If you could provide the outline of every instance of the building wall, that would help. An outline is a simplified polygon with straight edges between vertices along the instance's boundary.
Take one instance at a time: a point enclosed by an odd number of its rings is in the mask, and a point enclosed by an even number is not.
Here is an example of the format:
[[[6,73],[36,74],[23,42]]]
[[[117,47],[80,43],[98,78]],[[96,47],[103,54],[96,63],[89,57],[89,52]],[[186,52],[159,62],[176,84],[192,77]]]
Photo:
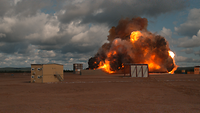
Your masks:
[[[200,67],[194,67],[194,74],[200,74]]]
[[[148,65],[146,64],[125,64],[124,69],[124,76],[129,75],[131,77],[149,77]]]
[[[63,70],[63,65],[55,64],[32,64],[31,67],[31,82],[34,83],[32,82],[39,83],[54,82],[59,82],[59,78],[58,80],[57,76],[53,76],[56,74],[60,75],[64,81]]]
[[[43,76],[42,65],[38,64],[39,65],[31,65],[31,80],[32,84],[33,82],[38,83],[43,83]]]
[[[61,76],[62,78],[63,79],[64,79],[63,72],[63,65],[53,64],[45,64],[47,65],[43,65],[43,83],[50,82],[59,82],[59,79],[55,76],[53,75],[57,74]]]
[[[55,74],[59,74],[62,78],[64,80],[63,67],[63,65],[56,65],[56,67],[55,71],[56,69]]]
[[[109,75],[109,74],[105,72],[101,69],[98,69],[94,70],[81,70],[81,75],[94,75],[92,76],[99,75]]]

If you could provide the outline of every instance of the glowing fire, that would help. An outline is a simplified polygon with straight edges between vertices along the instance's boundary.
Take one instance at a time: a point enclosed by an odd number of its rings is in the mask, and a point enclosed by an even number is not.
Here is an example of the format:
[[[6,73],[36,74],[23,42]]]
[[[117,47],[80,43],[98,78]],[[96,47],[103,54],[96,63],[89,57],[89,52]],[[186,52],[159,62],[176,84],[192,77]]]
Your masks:
[[[156,56],[155,55],[151,55],[150,59],[149,60],[144,62],[146,65],[147,63],[150,70],[156,69],[160,69],[161,67],[153,61],[157,59],[155,59]]]
[[[175,55],[172,51],[168,51],[169,55],[169,57],[170,55],[172,59],[173,59]]]
[[[106,60],[107,61],[103,62],[101,60],[100,65],[98,69],[102,69],[107,72],[110,73],[115,73],[115,71],[111,71],[110,64],[110,62]]]
[[[144,48],[140,49],[138,56],[141,55],[143,56],[141,57],[145,59],[141,61],[138,61],[138,63],[144,64],[148,64],[149,70],[152,71],[157,70],[161,70],[165,69],[165,73],[166,71],[167,73],[166,68],[160,63],[164,61],[163,60],[162,57],[158,56],[158,52],[152,51],[155,49],[148,46],[144,46],[147,48]],[[115,64],[112,62],[116,62],[115,55],[117,56],[118,55],[118,51],[123,48],[119,48],[120,42],[121,44],[120,40],[115,40],[111,43],[116,46],[116,49],[112,50],[108,50],[110,51],[105,54],[107,59],[98,61],[98,64],[95,60],[94,64],[96,64],[99,66],[96,68],[100,69],[104,69],[103,70],[109,73],[114,73],[118,70],[113,71],[112,67],[111,69],[111,64]],[[141,33],[143,32],[137,31],[133,31],[130,36],[130,39],[128,40],[129,44],[131,42],[132,47],[133,46],[137,45],[138,47],[137,41],[138,43],[138,39],[140,39],[140,37],[144,37],[147,36]],[[175,54],[171,51],[169,49],[168,54],[172,59],[173,60],[173,64],[175,64],[175,59],[174,61]],[[174,73],[174,72],[177,68],[176,64],[173,69],[169,72],[167,72],[172,74]],[[122,65],[116,68],[119,70],[124,68],[124,62],[122,62]],[[140,43],[139,47],[140,45],[144,43]],[[149,40],[151,38],[150,36]],[[141,41],[143,39],[139,40]]]
[[[169,55],[173,60],[173,61],[175,65],[175,58],[174,60],[175,55],[172,51],[168,51]],[[177,68],[177,66],[176,66],[172,69],[173,70],[167,73],[173,74],[174,72]]]
[[[106,62],[100,61],[98,69],[102,69],[107,72],[110,73],[115,73],[115,71],[112,71],[110,65],[110,61],[106,60],[104,61]],[[107,55],[108,59],[109,58],[113,55],[116,55],[118,53],[115,51],[110,51]],[[117,42],[118,41],[113,42],[116,44]],[[120,69],[120,68],[119,67],[119,69]]]
[[[140,37],[141,36],[142,36],[141,32],[139,31],[133,31],[130,36],[130,40],[133,42],[137,41]]]

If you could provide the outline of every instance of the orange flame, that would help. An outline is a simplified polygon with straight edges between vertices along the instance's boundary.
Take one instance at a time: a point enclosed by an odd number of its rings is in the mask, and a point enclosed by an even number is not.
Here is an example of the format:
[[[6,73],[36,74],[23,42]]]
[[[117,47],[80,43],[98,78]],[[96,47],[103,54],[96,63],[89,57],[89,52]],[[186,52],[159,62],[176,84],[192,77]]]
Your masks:
[[[162,66],[158,63],[160,63],[161,59],[160,59],[154,54],[153,54],[149,57],[148,57],[149,53],[149,49],[147,48],[143,49],[145,58],[147,57],[149,58],[146,61],[142,62],[139,63],[143,63],[148,64],[149,70],[157,70],[162,69]],[[117,51],[113,50],[109,52],[108,51],[107,56],[108,59],[107,58],[105,61],[100,61],[98,69],[102,69],[107,72],[110,73],[114,73],[117,71],[112,71],[110,64],[111,63],[112,63],[111,61],[107,60],[110,59],[112,59],[112,55],[113,56],[117,54]],[[130,36],[130,42],[135,43],[141,36],[145,36],[139,31],[133,31]],[[175,55],[172,51],[168,51],[168,55],[173,59],[174,64],[175,64],[175,60],[174,59]],[[172,71],[168,72],[169,73],[173,74],[174,72],[177,68],[176,64],[174,68]],[[119,43],[118,40],[114,40],[116,41],[113,41],[113,44],[117,45]],[[123,63],[121,67],[118,67],[118,70],[124,68],[124,64]],[[117,60],[115,59],[111,60],[113,61]],[[96,65],[96,62],[95,63]]]
[[[147,63],[151,71],[152,68],[153,69],[160,69],[160,66],[152,62],[151,63]]]
[[[111,61],[106,60],[105,62],[101,61],[100,61],[98,69],[102,69],[107,72],[110,73],[115,73],[115,71],[111,71],[110,62]],[[115,51],[110,51],[107,55],[108,58],[112,56],[110,55],[115,55],[118,53]],[[121,67],[117,68],[120,69],[120,68]],[[115,61],[115,60],[114,59],[114,61]]]
[[[174,60],[175,55],[172,51],[168,51],[169,56],[173,59],[174,65],[175,63],[175,58]],[[172,69],[173,70],[167,73],[174,74],[174,72],[177,68],[178,66],[176,64],[175,67]]]
[[[107,61],[106,59],[105,63],[101,61],[100,64],[99,68],[97,69],[103,69],[105,71],[109,73],[115,73],[115,71],[111,71],[110,65],[110,61]]]
[[[170,57],[173,59],[175,55],[172,51],[168,51]]]
[[[136,41],[140,38],[141,35],[142,37],[142,33],[139,31],[133,31],[130,36],[130,40],[134,43]]]
[[[150,61],[146,61],[145,64],[148,64],[149,70],[158,69],[162,68],[157,64],[154,62],[156,56],[155,55],[151,55],[150,59],[148,60]]]

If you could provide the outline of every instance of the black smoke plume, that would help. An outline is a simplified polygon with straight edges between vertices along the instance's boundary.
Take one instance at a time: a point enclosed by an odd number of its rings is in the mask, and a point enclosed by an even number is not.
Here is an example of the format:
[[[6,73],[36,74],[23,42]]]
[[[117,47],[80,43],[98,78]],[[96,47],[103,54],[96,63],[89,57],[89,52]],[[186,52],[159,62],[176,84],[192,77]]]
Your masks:
[[[88,62],[89,67],[87,68],[91,69],[95,69],[99,67],[99,63],[103,61],[104,62],[106,61],[104,60],[110,61],[110,66],[112,71],[116,71],[122,68],[122,65],[126,63],[144,63],[152,58],[152,55],[156,56],[155,57],[153,61],[155,63],[161,67],[158,69],[154,68],[149,70],[151,71],[149,72],[169,72],[176,66],[172,59],[169,55],[168,51],[170,50],[168,43],[165,38],[159,35],[151,33],[147,29],[148,22],[146,18],[142,18],[138,17],[136,18],[128,19],[128,18],[120,20],[117,26],[116,27],[112,27],[109,31],[108,39],[107,39],[109,42],[102,45],[102,46],[98,51],[95,56],[90,58]],[[133,31],[139,31],[143,34],[135,43],[131,43],[130,38],[130,36]],[[108,55],[108,53],[113,53],[113,51],[116,51],[116,54],[112,54]]]

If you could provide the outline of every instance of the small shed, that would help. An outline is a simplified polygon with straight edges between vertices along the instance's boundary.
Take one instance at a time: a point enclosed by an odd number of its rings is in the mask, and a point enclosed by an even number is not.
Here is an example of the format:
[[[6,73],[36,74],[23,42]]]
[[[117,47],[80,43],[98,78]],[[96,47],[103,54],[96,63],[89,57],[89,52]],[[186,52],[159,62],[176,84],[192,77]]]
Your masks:
[[[81,70],[83,69],[83,64],[78,63],[74,63],[76,64],[73,64],[73,73],[76,74],[81,74]]]
[[[200,66],[195,66],[194,69],[194,74],[200,74]]]
[[[64,80],[63,71],[63,65],[57,64],[31,64],[31,83],[41,83],[56,82],[62,81]]]
[[[127,76],[134,77],[149,77],[149,75],[148,64],[133,64],[129,63],[131,64],[124,64],[124,76],[129,75]]]

